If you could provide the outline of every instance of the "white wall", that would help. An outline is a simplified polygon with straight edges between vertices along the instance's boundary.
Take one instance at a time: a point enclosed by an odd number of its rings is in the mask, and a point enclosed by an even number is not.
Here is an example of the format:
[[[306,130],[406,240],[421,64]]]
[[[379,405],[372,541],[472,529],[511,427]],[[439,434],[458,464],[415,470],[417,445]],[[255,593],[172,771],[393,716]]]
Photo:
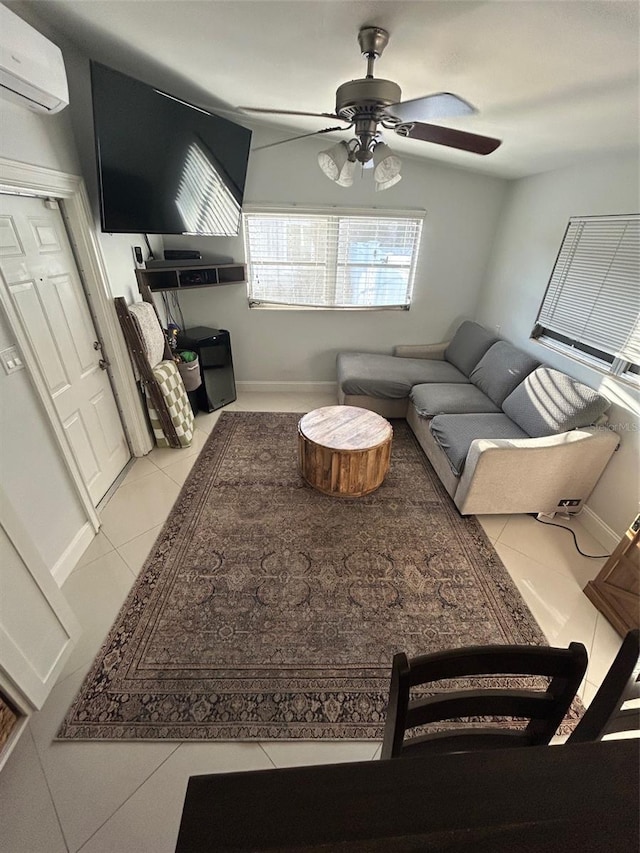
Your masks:
[[[640,395],[629,385],[601,373],[529,339],[530,334],[570,216],[633,213],[639,210],[639,160],[635,154],[625,157],[607,158],[566,169],[534,176],[514,182],[510,188],[500,221],[485,284],[480,294],[477,315],[478,321],[492,328],[499,327],[500,334],[544,362],[564,371],[600,391],[613,402],[608,414],[622,441],[621,447],[614,455],[588,502],[588,508],[620,537],[638,512],[640,457]]]
[[[416,273],[413,302],[410,311],[311,311],[248,309],[246,287],[235,285],[182,293],[181,304],[187,325],[207,325],[231,330],[236,379],[252,381],[335,381],[335,354],[343,349],[388,352],[394,344],[444,340],[464,317],[473,317],[507,181],[404,156],[401,183],[382,193],[374,192],[371,172],[357,177],[352,188],[340,188],[325,177],[317,165],[317,152],[333,143],[319,136],[251,154],[244,202],[389,209],[426,209],[422,245]],[[244,259],[243,239],[165,237],[165,247],[201,249],[204,258],[210,253],[232,256],[236,262]],[[275,138],[268,131],[254,132],[253,147]]]

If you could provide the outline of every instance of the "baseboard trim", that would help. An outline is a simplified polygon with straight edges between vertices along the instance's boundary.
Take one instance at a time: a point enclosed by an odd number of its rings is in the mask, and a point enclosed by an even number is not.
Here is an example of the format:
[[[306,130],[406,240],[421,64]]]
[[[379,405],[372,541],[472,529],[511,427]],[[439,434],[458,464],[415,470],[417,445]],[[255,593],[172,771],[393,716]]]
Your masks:
[[[613,551],[619,543],[621,537],[611,528],[592,510],[588,506],[584,506],[580,514],[578,519],[584,528],[608,550]]]
[[[337,386],[335,382],[331,381],[236,381],[237,389],[248,393],[311,393],[318,392],[322,393],[335,394],[337,403]]]
[[[60,588],[73,570],[96,534],[91,524],[87,521],[73,539],[51,569],[51,574]]]

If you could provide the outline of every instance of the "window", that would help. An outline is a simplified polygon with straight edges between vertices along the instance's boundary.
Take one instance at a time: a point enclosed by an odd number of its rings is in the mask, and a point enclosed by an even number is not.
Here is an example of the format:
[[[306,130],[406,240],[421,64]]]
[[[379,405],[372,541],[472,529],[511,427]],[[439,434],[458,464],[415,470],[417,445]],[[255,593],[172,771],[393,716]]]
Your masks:
[[[640,215],[625,216],[575,217],[570,220],[531,336],[562,347],[570,347],[574,355],[584,361],[614,374],[637,382],[640,362]]]
[[[280,210],[248,212],[244,216],[244,231],[249,284],[249,300],[252,307],[281,306],[332,309],[409,308],[422,226],[422,217],[415,214],[394,214]]]

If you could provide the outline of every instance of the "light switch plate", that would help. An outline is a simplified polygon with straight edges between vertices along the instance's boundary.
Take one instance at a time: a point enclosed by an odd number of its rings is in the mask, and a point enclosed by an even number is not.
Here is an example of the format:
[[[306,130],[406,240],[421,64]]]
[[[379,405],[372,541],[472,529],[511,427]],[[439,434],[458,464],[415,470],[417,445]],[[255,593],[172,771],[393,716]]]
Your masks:
[[[13,346],[0,351],[0,360],[7,375],[18,371],[24,369],[24,365],[21,356],[17,347]]]

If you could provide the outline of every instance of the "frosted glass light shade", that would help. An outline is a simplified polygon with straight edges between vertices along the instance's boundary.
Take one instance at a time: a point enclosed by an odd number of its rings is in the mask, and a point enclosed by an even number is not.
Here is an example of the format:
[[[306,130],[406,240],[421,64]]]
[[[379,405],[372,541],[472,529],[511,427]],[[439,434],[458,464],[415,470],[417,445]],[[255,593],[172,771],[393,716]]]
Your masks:
[[[345,165],[348,161],[349,153],[349,149],[346,142],[342,141],[341,142],[326,150],[319,152],[318,157],[318,164],[325,175],[332,180],[338,182]]]
[[[348,187],[353,184],[354,176],[356,169],[356,164],[355,160],[347,160],[341,170],[336,182],[339,186]]]
[[[399,175],[402,164],[400,158],[392,152],[388,145],[384,143],[379,143],[375,148],[373,153],[374,167],[374,178],[376,182],[385,183]]]
[[[393,186],[398,183],[401,179],[401,174],[396,174],[395,176],[386,181],[375,181],[375,192],[383,191]]]

